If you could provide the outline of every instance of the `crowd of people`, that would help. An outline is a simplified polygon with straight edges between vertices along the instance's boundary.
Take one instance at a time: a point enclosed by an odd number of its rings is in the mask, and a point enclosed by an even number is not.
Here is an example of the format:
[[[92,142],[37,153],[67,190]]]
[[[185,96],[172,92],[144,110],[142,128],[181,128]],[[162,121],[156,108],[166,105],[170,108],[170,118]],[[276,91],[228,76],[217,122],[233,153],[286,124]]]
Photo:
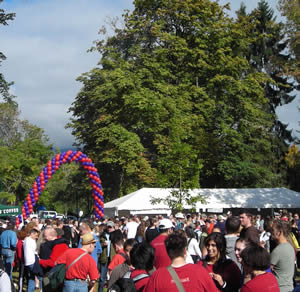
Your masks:
[[[300,233],[300,224],[299,215],[283,211],[272,216],[255,216],[243,210],[238,216],[234,216],[229,212],[225,215],[186,214],[180,213],[168,217],[158,216],[137,216],[106,218],[99,220],[86,220],[81,222],[70,220],[65,221],[33,218],[17,230],[13,223],[3,224],[0,228],[1,263],[0,268],[0,292],[23,291],[27,286],[27,291],[32,292],[36,289],[43,291],[100,291],[142,291],[146,292],[167,291],[191,292],[196,291],[261,292],[288,292],[297,291],[296,280]],[[64,280],[61,286],[53,288],[49,281],[49,276],[56,267],[65,264]],[[14,270],[18,272],[18,282],[12,276]]]

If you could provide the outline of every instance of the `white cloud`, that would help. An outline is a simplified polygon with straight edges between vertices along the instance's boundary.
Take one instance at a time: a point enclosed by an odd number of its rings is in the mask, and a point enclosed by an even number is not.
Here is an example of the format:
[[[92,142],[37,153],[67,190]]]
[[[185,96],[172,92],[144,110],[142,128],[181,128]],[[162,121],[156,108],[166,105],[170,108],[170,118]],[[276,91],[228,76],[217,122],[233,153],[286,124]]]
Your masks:
[[[130,0],[116,0],[112,1],[98,0],[34,0],[30,1],[18,0],[20,1],[5,2],[0,6],[8,12],[16,12],[17,16],[7,27],[0,27],[1,46],[0,50],[7,56],[7,60],[2,64],[2,70],[7,80],[16,82],[11,91],[16,95],[23,117],[35,124],[45,129],[46,133],[54,144],[63,147],[69,146],[74,142],[69,130],[65,130],[64,128],[70,116],[67,111],[79,91],[81,84],[75,81],[78,76],[96,66],[100,56],[96,53],[86,53],[98,37],[97,33],[108,17],[121,16],[124,9],[130,9],[132,4]]]

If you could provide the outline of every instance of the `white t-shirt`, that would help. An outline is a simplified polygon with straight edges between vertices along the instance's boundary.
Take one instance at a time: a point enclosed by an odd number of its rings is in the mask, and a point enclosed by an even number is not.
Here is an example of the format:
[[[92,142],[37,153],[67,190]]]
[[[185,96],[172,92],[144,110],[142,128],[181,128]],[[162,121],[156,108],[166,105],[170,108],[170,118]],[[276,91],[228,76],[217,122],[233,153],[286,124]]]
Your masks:
[[[37,250],[37,245],[35,240],[30,237],[26,237],[23,244],[24,256],[25,267],[26,266],[28,266],[34,264],[35,260],[35,254],[37,253],[36,248]]]
[[[199,245],[196,239],[194,238],[190,239],[188,239],[189,245],[188,243],[188,248],[187,250],[190,255],[198,255],[201,259],[202,254],[200,250]]]
[[[127,232],[127,239],[135,238],[137,230],[137,229],[139,225],[137,222],[131,221],[129,222],[128,222],[125,229]]]

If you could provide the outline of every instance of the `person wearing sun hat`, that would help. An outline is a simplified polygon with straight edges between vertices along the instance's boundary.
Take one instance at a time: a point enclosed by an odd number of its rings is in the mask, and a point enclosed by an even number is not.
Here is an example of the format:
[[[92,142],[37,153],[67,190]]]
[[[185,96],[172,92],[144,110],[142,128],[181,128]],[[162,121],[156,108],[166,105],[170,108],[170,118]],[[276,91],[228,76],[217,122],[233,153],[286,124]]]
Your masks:
[[[64,286],[64,292],[78,291],[82,291],[86,292],[91,289],[92,289],[96,282],[99,277],[99,273],[95,262],[91,255],[94,250],[96,245],[96,241],[91,233],[85,233],[81,239],[82,247],[69,249],[57,260],[57,264],[65,264],[67,269],[65,277]],[[86,280],[89,279],[89,282]],[[67,267],[70,266],[70,268]]]

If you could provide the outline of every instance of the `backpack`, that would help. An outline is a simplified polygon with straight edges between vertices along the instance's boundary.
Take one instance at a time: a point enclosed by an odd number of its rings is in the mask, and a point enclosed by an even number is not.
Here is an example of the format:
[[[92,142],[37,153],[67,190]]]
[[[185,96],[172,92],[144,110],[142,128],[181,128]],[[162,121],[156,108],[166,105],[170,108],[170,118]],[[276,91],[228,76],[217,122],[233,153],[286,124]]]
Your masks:
[[[148,274],[142,274],[138,275],[132,279],[130,276],[131,276],[131,272],[127,272],[123,277],[119,279],[112,285],[110,289],[108,289],[108,292],[138,292],[135,287],[135,283],[149,276]],[[141,288],[143,289],[140,289],[142,292],[144,287]]]
[[[60,287],[63,283],[65,278],[66,271],[66,267],[65,264],[59,264],[55,266],[49,271],[49,273],[47,277],[49,280],[50,286],[52,289],[56,289]]]
[[[47,277],[49,280],[50,285],[52,289],[56,289],[60,287],[63,283],[65,278],[66,271],[75,263],[81,258],[88,253],[86,252],[85,252],[78,257],[66,268],[66,265],[64,264],[59,264],[53,267],[49,272]]]

